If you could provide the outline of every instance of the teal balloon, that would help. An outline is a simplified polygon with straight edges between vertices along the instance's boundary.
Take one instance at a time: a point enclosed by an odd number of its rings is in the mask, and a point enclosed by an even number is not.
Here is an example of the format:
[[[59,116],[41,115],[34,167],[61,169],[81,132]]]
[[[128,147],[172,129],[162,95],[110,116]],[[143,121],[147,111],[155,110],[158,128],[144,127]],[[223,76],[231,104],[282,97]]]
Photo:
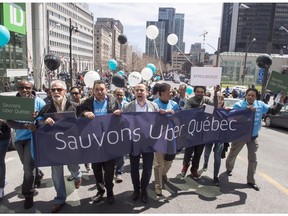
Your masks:
[[[186,92],[189,96],[190,95],[194,92],[193,91],[192,87],[188,86],[187,85]]]
[[[118,74],[122,75],[120,76],[124,75],[124,72],[120,70],[119,72],[118,70]]]
[[[158,81],[162,78],[160,76],[156,76],[156,80]]]
[[[156,71],[156,66],[154,64],[150,63],[149,64],[148,63],[146,67],[150,68],[152,71],[154,75]]]
[[[115,70],[117,67],[117,61],[114,59],[110,59],[108,62],[108,66],[110,70]]]
[[[10,38],[10,34],[9,30],[5,27],[6,26],[0,25],[0,47],[3,47],[4,46],[9,42]]]

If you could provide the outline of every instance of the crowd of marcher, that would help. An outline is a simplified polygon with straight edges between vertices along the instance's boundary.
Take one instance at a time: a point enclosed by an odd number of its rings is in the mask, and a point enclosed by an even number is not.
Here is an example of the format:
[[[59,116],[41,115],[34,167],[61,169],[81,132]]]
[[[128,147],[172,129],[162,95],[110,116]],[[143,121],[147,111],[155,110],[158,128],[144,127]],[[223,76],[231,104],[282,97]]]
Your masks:
[[[198,108],[209,104],[217,108],[224,108],[224,97],[220,90],[220,86],[215,86],[212,98],[207,94],[205,86],[194,86],[194,96],[188,96],[186,92],[186,84],[180,84],[178,89],[174,89],[167,83],[157,83],[151,88],[141,82],[132,88],[117,88],[112,91],[108,89],[107,83],[103,80],[95,81],[92,89],[85,89],[80,81],[77,86],[67,89],[65,82],[58,80],[52,81],[51,86],[47,91],[47,97],[44,101],[35,95],[30,82],[22,79],[17,85],[18,92],[17,97],[35,98],[34,122],[5,120],[0,120],[1,129],[0,138],[0,198],[4,198],[5,178],[5,156],[9,141],[11,128],[15,129],[15,146],[22,164],[24,173],[22,187],[22,193],[25,198],[24,209],[32,208],[35,188],[40,186],[43,175],[42,171],[35,167],[33,147],[31,143],[32,132],[36,130],[39,125],[46,124],[52,127],[57,122],[48,113],[74,112],[80,117],[92,120],[98,116],[114,113],[116,115],[129,112],[158,112],[164,115],[172,115],[183,110]],[[143,152],[138,155],[129,154],[131,180],[134,192],[131,199],[136,200],[140,198],[143,203],[147,203],[149,199],[147,191],[152,175],[152,169],[154,173],[154,189],[157,196],[161,196],[164,185],[169,179],[169,170],[173,164],[175,156],[158,152]],[[266,113],[276,114],[281,109],[284,99],[284,94],[278,103],[270,107],[261,101],[257,100],[258,92],[255,88],[249,88],[245,93],[245,98],[234,105],[234,109],[249,109],[255,113],[255,121],[250,142],[232,142],[226,162],[226,174],[231,177],[237,155],[246,143],[248,151],[247,185],[258,191],[260,188],[256,183],[254,176],[256,171],[257,163],[256,152],[258,148],[258,143],[257,139],[261,126],[262,115]],[[193,179],[198,180],[201,176],[199,172],[200,166],[200,159],[204,151],[204,159],[203,170],[207,169],[209,157],[213,147],[214,157],[214,166],[213,179],[216,186],[220,185],[218,176],[221,163],[221,159],[227,150],[229,143],[207,143],[185,148],[183,167],[178,170],[184,178],[187,173],[191,164],[190,172]],[[113,204],[115,200],[113,189],[114,185],[113,180],[119,183],[123,182],[124,162],[124,155],[114,159],[91,164],[95,180],[97,192],[93,199],[95,203],[101,202],[106,192],[108,204]],[[65,203],[67,196],[65,188],[64,166],[51,166],[51,176],[56,193],[51,211],[53,213],[59,212]],[[80,188],[82,183],[82,174],[79,164],[71,164],[67,166],[71,174],[68,178],[73,181],[76,189]],[[143,162],[141,175],[139,165],[141,158]],[[84,164],[86,169],[90,171],[90,164]]]

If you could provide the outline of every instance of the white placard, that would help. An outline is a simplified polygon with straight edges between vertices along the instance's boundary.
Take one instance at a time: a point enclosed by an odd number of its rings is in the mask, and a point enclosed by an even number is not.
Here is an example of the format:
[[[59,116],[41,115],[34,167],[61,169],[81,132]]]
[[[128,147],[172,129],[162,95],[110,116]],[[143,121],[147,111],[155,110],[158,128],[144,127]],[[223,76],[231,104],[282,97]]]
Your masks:
[[[193,86],[213,86],[220,85],[222,72],[222,68],[220,67],[191,67],[191,75],[190,84]]]
[[[214,110],[214,106],[206,104],[205,107],[204,113],[205,112],[206,113],[213,114]]]

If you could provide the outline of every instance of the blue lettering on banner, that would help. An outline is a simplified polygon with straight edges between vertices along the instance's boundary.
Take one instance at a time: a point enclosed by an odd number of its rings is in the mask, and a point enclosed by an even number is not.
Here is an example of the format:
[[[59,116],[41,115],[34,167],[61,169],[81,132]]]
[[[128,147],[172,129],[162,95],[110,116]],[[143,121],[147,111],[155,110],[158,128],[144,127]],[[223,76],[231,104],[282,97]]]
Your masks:
[[[171,116],[162,115],[157,112],[125,113],[120,116],[110,114],[101,116],[97,116],[92,120],[85,118],[58,120],[54,126],[44,125],[37,129],[34,134],[35,163],[39,166],[46,166],[70,164],[78,164],[92,162],[102,162],[130,153],[137,155],[143,152],[160,152],[170,154],[174,154],[183,148],[205,143],[218,142],[247,141],[251,139],[254,120],[254,113],[248,109],[227,111],[223,109],[215,109],[213,114],[205,113],[203,108],[192,109],[180,111]]]

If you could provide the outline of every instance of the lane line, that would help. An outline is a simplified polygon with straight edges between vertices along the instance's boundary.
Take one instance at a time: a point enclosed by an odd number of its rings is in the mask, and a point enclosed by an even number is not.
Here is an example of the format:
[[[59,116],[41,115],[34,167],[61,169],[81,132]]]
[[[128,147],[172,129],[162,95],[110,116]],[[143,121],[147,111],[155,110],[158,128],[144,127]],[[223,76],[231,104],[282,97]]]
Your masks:
[[[288,196],[288,189],[286,188],[278,182],[271,177],[264,173],[265,172],[260,171],[256,171],[256,174],[260,175],[263,178],[269,183],[271,184],[278,189],[283,192],[287,194]],[[244,162],[248,165],[248,162],[246,158],[246,160],[240,156],[238,154],[239,159]]]

